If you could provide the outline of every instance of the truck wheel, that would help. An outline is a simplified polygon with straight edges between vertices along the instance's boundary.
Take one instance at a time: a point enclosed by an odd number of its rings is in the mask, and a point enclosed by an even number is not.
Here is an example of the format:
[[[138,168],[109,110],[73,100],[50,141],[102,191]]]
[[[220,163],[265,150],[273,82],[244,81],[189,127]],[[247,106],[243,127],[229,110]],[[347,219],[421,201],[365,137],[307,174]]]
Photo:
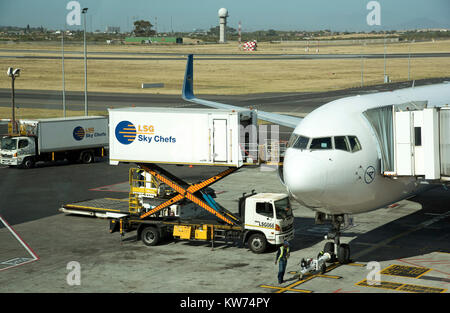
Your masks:
[[[257,233],[258,234],[255,234],[251,235],[248,241],[248,244],[251,251],[258,254],[264,252],[266,248],[267,244],[267,242],[265,236]]]
[[[84,164],[88,164],[93,162],[94,161],[94,157],[91,151],[84,151],[81,156],[81,159]]]
[[[334,263],[335,262],[335,258],[334,243],[332,242],[327,242],[324,247],[323,253],[329,253],[331,255],[331,259],[326,262],[330,263]]]
[[[338,260],[340,264],[345,264],[349,263],[350,259],[350,249],[348,244],[340,244],[338,250]]]
[[[24,159],[22,163],[22,167],[26,169],[29,169],[34,167],[35,166],[35,162],[33,158],[32,157],[28,157]]]
[[[160,237],[159,230],[154,227],[147,227],[142,231],[141,236],[141,238],[143,243],[148,246],[154,246],[158,244]]]

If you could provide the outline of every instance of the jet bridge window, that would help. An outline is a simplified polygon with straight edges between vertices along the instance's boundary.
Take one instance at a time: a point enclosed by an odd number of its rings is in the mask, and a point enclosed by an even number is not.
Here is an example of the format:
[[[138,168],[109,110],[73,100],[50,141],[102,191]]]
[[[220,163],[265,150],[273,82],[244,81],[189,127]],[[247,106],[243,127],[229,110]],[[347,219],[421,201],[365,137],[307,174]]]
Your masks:
[[[316,138],[312,139],[310,146],[310,148],[311,150],[315,149],[320,150],[332,149],[332,142],[331,137],[324,137],[322,138]]]

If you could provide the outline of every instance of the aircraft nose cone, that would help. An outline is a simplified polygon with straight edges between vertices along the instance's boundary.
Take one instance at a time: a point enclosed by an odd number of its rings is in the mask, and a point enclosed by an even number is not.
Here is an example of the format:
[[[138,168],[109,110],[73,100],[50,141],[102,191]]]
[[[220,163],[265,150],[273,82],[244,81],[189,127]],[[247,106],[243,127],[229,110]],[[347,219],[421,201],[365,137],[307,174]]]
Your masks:
[[[283,175],[285,184],[289,191],[296,200],[309,206],[320,206],[320,198],[323,194],[327,179],[327,174],[326,163],[311,154],[315,152],[305,151],[297,151],[290,149],[285,155],[283,167]]]

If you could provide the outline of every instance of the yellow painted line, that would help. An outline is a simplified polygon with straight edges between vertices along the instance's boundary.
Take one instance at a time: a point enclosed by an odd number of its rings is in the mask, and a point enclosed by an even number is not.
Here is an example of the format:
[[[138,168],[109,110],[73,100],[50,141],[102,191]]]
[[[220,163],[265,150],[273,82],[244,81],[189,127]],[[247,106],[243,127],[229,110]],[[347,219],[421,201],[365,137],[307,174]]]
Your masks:
[[[110,211],[117,212],[121,212],[120,210],[108,209],[102,208],[98,208],[86,206],[74,205],[65,205],[66,208],[72,208],[76,209],[78,208],[94,210]]]
[[[275,289],[284,289],[282,290],[287,289],[284,291],[292,291],[304,293],[311,293],[314,291],[299,289],[292,289],[280,287],[264,285],[260,285],[259,287]],[[277,293],[279,293],[278,291]]]
[[[418,293],[442,293],[447,291],[447,289],[417,285],[397,283],[393,282],[381,281],[379,285],[373,284],[375,285],[369,285],[365,279],[355,284],[356,286],[367,287],[377,288],[381,289],[401,291],[407,292]]]
[[[378,272],[381,274],[390,276],[403,277],[417,279],[424,275],[432,270],[431,268],[425,267],[408,266],[393,264]],[[405,275],[401,275],[401,269],[401,268],[408,269],[426,270],[423,273],[421,270],[421,273],[415,276]],[[397,266],[398,272],[400,274],[396,274],[395,270],[393,270],[393,274],[389,272],[390,269],[395,269]]]
[[[127,202],[130,200],[128,199],[123,199],[109,198],[105,198],[103,199],[117,201]]]
[[[334,279],[339,279],[343,278],[341,276],[333,275],[328,275],[318,274],[315,276],[320,277]]]
[[[367,265],[365,264],[353,263],[349,263],[344,265],[355,266],[364,267]]]

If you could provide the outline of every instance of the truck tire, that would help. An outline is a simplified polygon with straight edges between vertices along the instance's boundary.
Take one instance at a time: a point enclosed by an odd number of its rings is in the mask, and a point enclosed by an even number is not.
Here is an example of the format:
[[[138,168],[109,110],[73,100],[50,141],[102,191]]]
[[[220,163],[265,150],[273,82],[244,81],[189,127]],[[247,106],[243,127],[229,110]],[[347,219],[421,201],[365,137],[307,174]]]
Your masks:
[[[331,259],[326,262],[330,263],[334,263],[336,259],[336,257],[334,249],[334,243],[332,242],[327,242],[324,247],[323,253],[329,253],[331,255]]]
[[[267,242],[265,236],[262,234],[257,233],[252,235],[251,235],[248,241],[248,244],[251,251],[255,253],[259,254],[265,251],[266,250]]]
[[[29,169],[34,167],[35,166],[35,162],[33,158],[34,157],[26,157],[23,161],[21,166],[25,169]]]
[[[87,164],[92,163],[94,160],[94,156],[92,152],[90,151],[83,151],[81,155],[81,159],[82,163]]]
[[[142,230],[141,237],[143,243],[148,246],[154,246],[158,244],[160,239],[160,234],[157,228],[153,227],[147,227]]]
[[[350,262],[350,249],[348,244],[340,244],[338,248],[338,255],[337,257],[340,264],[346,264]]]

